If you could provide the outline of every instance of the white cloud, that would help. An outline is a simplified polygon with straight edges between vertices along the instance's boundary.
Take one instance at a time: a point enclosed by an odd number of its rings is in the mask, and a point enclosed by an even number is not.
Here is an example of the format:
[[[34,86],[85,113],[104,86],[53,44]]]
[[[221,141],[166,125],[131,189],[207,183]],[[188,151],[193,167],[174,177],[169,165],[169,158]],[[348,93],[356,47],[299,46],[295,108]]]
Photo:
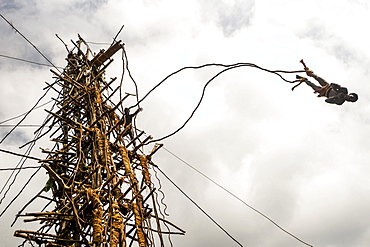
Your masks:
[[[241,68],[225,73],[210,84],[203,103],[187,126],[175,136],[165,141],[166,147],[219,182],[246,201],[270,216],[292,233],[316,246],[346,246],[350,243],[360,247],[367,246],[370,234],[366,209],[370,203],[366,198],[368,191],[368,144],[369,121],[368,50],[369,37],[363,27],[369,22],[369,3],[365,1],[204,1],[71,1],[55,2],[47,1],[6,1],[0,4],[0,11],[44,53],[59,65],[64,66],[66,52],[62,43],[55,36],[56,32],[68,45],[70,39],[76,40],[79,32],[86,41],[110,42],[121,26],[125,26],[119,38],[125,43],[131,71],[139,85],[141,97],[168,74],[184,66],[215,62],[229,63],[250,62],[271,69],[297,70],[302,68],[298,61],[303,57],[310,68],[330,82],[336,82],[360,94],[359,102],[337,106],[329,105],[313,94],[311,89],[303,85],[291,91],[292,84],[285,83],[275,75],[251,68]],[[241,204],[162,150],[154,157],[154,161],[245,246],[299,246],[298,242],[282,232],[265,219]],[[157,138],[173,131],[187,119],[199,99],[201,90],[207,80],[216,72],[215,68],[199,71],[187,71],[172,78],[151,94],[142,104],[144,110],[137,118],[138,126]],[[28,110],[42,93],[43,81],[52,81],[49,69],[0,58],[0,120]],[[188,236],[175,238],[176,246],[232,246],[233,242],[199,212],[167,182],[163,181],[167,204],[174,222],[187,230]],[[0,27],[2,33],[0,53],[44,63],[41,56],[2,20]],[[1,221],[4,229],[2,237],[10,247],[19,241],[11,237],[13,231],[7,225],[19,208],[15,207]],[[32,129],[20,129],[3,148],[16,150],[20,142],[32,137]],[[32,183],[24,198],[16,202],[24,201],[44,184],[44,173]],[[120,56],[117,56],[108,76],[119,76],[121,71]],[[36,123],[45,116],[42,109],[30,116],[27,123]],[[2,168],[14,164],[14,159],[2,154]],[[133,85],[127,78],[124,91],[133,92]],[[96,51],[107,46],[90,45]],[[17,229],[26,227],[23,222],[18,222]],[[21,182],[11,191],[14,196]],[[19,181],[28,179],[25,172]],[[48,140],[37,145],[44,147]],[[294,79],[294,75],[285,75],[289,79]]]
[[[217,1],[201,1],[202,13],[203,19],[218,25],[222,29],[223,33],[226,37],[232,36],[236,32],[245,27],[250,26],[253,18],[254,12],[255,0],[229,1],[219,0]]]

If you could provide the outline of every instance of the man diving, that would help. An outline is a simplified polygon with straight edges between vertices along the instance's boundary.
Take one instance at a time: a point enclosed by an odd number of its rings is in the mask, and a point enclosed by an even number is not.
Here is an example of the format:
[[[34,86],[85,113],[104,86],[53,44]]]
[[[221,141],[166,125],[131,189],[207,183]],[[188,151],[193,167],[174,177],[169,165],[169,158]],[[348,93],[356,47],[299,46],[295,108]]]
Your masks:
[[[311,82],[306,78],[297,75],[296,78],[303,82],[303,81],[312,88],[313,88],[314,92],[314,93],[318,93],[318,97],[327,97],[326,101],[325,102],[333,104],[341,105],[346,101],[351,102],[355,102],[358,100],[358,96],[356,93],[352,93],[348,94],[348,92],[347,88],[346,88],[334,83],[329,84],[322,78],[313,73],[305,64],[303,60],[299,61],[304,65],[304,68],[307,75],[314,78],[315,80],[319,82],[320,86],[318,86],[315,84]]]

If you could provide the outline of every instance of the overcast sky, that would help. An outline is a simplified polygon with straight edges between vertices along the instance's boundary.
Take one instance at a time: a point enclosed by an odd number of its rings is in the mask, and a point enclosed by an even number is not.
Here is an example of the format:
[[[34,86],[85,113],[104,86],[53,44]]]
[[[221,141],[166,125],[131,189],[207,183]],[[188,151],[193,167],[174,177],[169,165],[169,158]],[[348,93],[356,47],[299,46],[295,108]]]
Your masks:
[[[360,95],[357,103],[346,103],[341,106],[326,104],[323,99],[316,97],[307,85],[301,85],[292,92],[293,85],[285,82],[275,75],[252,68],[239,68],[225,73],[212,82],[206,92],[204,102],[186,127],[176,135],[164,141],[165,147],[268,216],[282,227],[315,247],[344,246],[368,247],[370,240],[370,153],[368,149],[370,145],[370,89],[369,85],[370,61],[369,45],[370,5],[367,0],[189,0],[185,1],[165,0],[108,0],[104,1],[74,0],[55,1],[43,0],[3,0],[0,4],[0,12],[50,59],[58,66],[65,66],[66,49],[54,34],[58,34],[69,46],[79,33],[86,41],[110,43],[121,26],[126,25],[119,37],[125,44],[131,72],[138,84],[141,97],[168,74],[182,67],[207,63],[225,63],[250,62],[268,69],[301,70],[303,66],[298,62],[302,58],[315,73],[332,83],[337,83]],[[209,214],[244,246],[279,247],[304,245],[280,230],[270,222],[217,187],[163,149],[154,156],[154,162]],[[188,118],[200,98],[202,87],[218,71],[212,68],[178,74],[155,91],[142,103],[143,111],[137,117],[137,127],[158,138],[175,131]],[[52,75],[47,67],[33,65],[0,57],[0,121],[13,117],[28,110],[43,93],[44,81],[53,82]],[[186,235],[172,237],[175,246],[238,246],[230,239],[180,193],[162,177],[163,189],[171,221],[187,231]],[[13,206],[0,220],[0,246],[15,246],[23,240],[12,237],[14,230],[32,228],[20,220],[14,228],[10,228],[11,221],[26,201],[39,191],[45,183],[45,172],[41,171]],[[0,54],[45,63],[44,59],[4,21],[0,19]],[[18,147],[32,138],[33,129],[23,128],[17,130],[0,148],[21,152]],[[32,171],[24,171],[0,207],[4,208],[29,177]],[[122,63],[118,54],[106,77],[120,76]],[[19,159],[0,153],[0,167],[14,167]],[[25,124],[41,124],[45,112],[41,109],[36,111],[26,120]],[[35,146],[34,156],[42,157],[39,148],[48,145],[46,140]],[[124,91],[134,93],[133,84],[127,79]],[[90,45],[95,52],[108,45]],[[1,186],[10,173],[1,172]],[[1,137],[10,129],[2,127],[0,132]],[[286,75],[287,79],[294,80],[294,75]],[[41,103],[49,101],[51,97],[46,97]],[[41,209],[32,206],[29,211]],[[29,160],[28,165],[36,165]]]

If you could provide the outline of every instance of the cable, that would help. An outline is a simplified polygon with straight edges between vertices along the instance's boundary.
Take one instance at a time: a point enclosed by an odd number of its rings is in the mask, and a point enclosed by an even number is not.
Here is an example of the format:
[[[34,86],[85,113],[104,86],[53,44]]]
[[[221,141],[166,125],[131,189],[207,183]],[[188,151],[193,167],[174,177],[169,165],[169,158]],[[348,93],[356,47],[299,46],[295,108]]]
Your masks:
[[[270,218],[255,208],[248,204],[244,201],[228,190],[227,189],[216,182],[202,172],[197,169],[193,166],[191,165],[169,150],[167,148],[163,147],[164,151],[165,150],[179,160],[195,171],[200,174],[214,184],[235,198],[251,209],[259,214],[272,223],[277,227],[284,232],[297,240],[302,243],[308,246],[313,247],[313,246],[302,240],[297,237],[283,228]]]
[[[8,178],[0,191],[0,195],[1,195],[13,176],[14,172],[15,173],[13,180],[9,185],[7,189],[0,200],[0,205],[10,190],[12,186],[15,182],[27,158],[32,159],[39,161],[41,159],[30,156],[29,155],[33,148],[35,144],[34,141],[28,148],[24,155],[16,153],[6,150],[0,149],[0,152],[8,153],[14,155],[22,157],[22,159],[21,159],[16,167],[17,169],[14,169]],[[42,106],[51,102],[52,100],[38,107],[35,107],[38,103],[47,93],[50,88],[48,88],[48,89],[42,97],[38,100],[33,108],[27,112],[16,117],[3,121],[2,123],[6,122],[24,115],[24,116],[17,125],[15,125],[11,131],[3,138],[3,140],[8,136],[9,136],[12,131],[19,126],[22,121],[26,118],[28,114],[37,108],[41,107]],[[35,139],[39,136],[41,132],[44,127],[45,123],[37,130],[39,132],[35,135]],[[20,166],[20,168],[17,167]],[[15,172],[17,170],[16,174]]]
[[[50,89],[50,86],[45,92],[37,101],[35,105],[25,114],[24,113],[24,117],[9,131],[3,138],[0,142],[0,144],[15,130],[18,126],[19,125],[23,122],[28,115],[36,108],[38,103],[46,96]]]
[[[19,126],[18,124],[17,127],[29,127],[33,128],[40,127],[43,125],[31,124],[20,124]],[[0,127],[2,127],[6,128],[17,126],[15,125],[13,124],[14,125],[7,124],[9,125],[4,125],[0,124]],[[48,127],[55,128],[59,126],[56,126],[46,125],[43,127]]]
[[[0,57],[2,57],[6,58],[20,61],[32,64],[34,64],[42,66],[53,67],[52,65],[45,64],[32,61],[19,58],[14,57],[1,54],[0,53]],[[64,68],[61,67],[56,67],[62,69]]]
[[[2,194],[8,184],[8,186],[8,187],[0,200],[0,204],[2,204],[3,201],[6,197],[11,188],[15,183],[17,178],[21,171],[21,169],[18,169],[16,173],[14,172],[17,170],[13,170],[3,186],[0,192],[0,196]],[[32,143],[27,149],[24,155],[13,153],[9,151],[6,153],[8,153],[22,157],[15,168],[22,168],[25,163],[29,157],[31,158],[30,154],[35,144],[36,143]],[[34,140],[40,134],[42,129],[36,134]],[[40,161],[40,159],[34,158],[31,159],[34,159]],[[1,150],[2,152],[7,151],[5,150]],[[12,180],[10,183],[11,178]],[[14,174],[14,178],[13,175],[13,173]]]
[[[0,124],[2,124],[18,118],[23,116],[29,113],[27,112],[24,113],[19,115],[6,120],[0,122]],[[43,106],[48,104],[54,101],[52,100],[51,100],[47,102],[42,104],[41,105],[34,108],[33,110],[35,110],[42,107]]]
[[[41,159],[27,155],[25,155],[17,153],[2,149],[0,149],[0,152],[2,152],[17,156],[24,157],[26,158],[35,160],[40,161]]]
[[[5,187],[10,183],[8,187],[7,189],[0,200],[0,205],[5,198],[7,194],[10,190],[11,188],[14,184],[18,176],[21,171],[21,169],[19,169],[15,174],[13,179],[11,182],[10,181],[11,179],[12,178],[15,171],[15,170],[12,171],[6,182],[3,186],[0,192],[0,194],[4,191]],[[16,167],[17,169],[19,165],[19,167],[22,168],[27,159],[28,158],[32,158],[30,155],[29,157],[29,155],[34,147],[35,143],[34,141],[27,149],[24,155],[17,155],[22,157]],[[38,138],[41,134],[44,127],[44,126],[48,120],[44,120],[44,122],[41,128],[38,129],[35,133],[35,135],[34,140]],[[14,153],[13,153],[9,151],[6,152],[8,153],[16,155],[18,154]],[[40,159],[32,157],[35,159],[39,161],[40,161]],[[52,110],[55,105],[55,103],[52,108]],[[1,151],[5,151],[7,150],[3,150]]]
[[[32,167],[28,167],[14,168],[0,168],[0,171],[10,171],[14,170],[27,169],[36,169],[40,167],[41,166],[30,166]]]
[[[58,67],[55,66],[41,51],[29,40],[16,28],[15,28],[13,24],[6,19],[1,13],[0,16],[0,17],[10,25],[15,31],[31,45],[42,57],[56,69],[60,72],[58,68]]]
[[[242,245],[232,236],[219,224],[207,213],[193,200],[177,185],[158,167],[156,167],[165,177],[168,181],[172,183],[184,196],[188,199],[204,214],[215,224],[228,236],[235,242],[240,246],[243,247],[243,245]]]
[[[18,198],[25,188],[30,182],[31,180],[37,173],[41,168],[41,165],[31,176],[24,186],[22,188],[18,193],[10,202],[1,213],[0,217],[4,214],[14,201]],[[36,143],[32,143],[28,148],[25,154],[21,159],[16,167],[17,168],[22,168],[25,163],[29,157],[29,154],[32,150],[35,144]],[[0,205],[1,204],[10,190],[13,185],[14,185],[17,178],[22,169],[18,169],[18,170],[14,176],[13,180],[10,183],[7,189],[4,193],[0,201]],[[2,193],[12,177],[15,171],[14,169],[11,174],[8,178],[6,182],[0,192],[0,194]],[[41,134],[42,129],[39,130],[41,131],[36,134]],[[36,159],[38,158],[33,158]]]
[[[20,195],[30,182],[35,175],[40,171],[41,167],[41,165],[30,177],[18,193],[8,204],[1,213],[0,216],[1,218],[3,215],[7,210]]]

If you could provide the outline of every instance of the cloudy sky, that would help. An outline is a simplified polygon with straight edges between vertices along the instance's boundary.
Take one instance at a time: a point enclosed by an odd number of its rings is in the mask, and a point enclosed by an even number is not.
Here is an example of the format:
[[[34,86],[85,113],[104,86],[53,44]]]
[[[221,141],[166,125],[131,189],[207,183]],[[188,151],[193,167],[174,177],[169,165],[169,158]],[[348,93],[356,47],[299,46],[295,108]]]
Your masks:
[[[54,34],[59,35],[69,46],[79,33],[86,41],[109,43],[123,24],[124,28],[119,37],[125,44],[131,72],[138,84],[141,97],[168,74],[182,67],[210,63],[225,63],[250,62],[269,69],[296,70],[303,69],[299,61],[302,57],[310,68],[328,81],[342,85],[359,94],[359,101],[338,106],[325,103],[322,98],[317,98],[308,86],[302,84],[292,93],[291,86],[275,75],[249,67],[235,69],[223,74],[211,83],[206,92],[203,103],[190,122],[181,132],[163,142],[166,148],[272,219],[282,227],[314,247],[349,246],[368,247],[370,239],[370,169],[369,165],[370,127],[370,87],[368,83],[370,74],[369,32],[370,16],[370,3],[366,0],[189,0],[185,1],[165,0],[98,0],[65,0],[56,2],[45,0],[3,0],[0,4],[0,12],[50,59],[58,66],[65,66],[66,49]],[[154,156],[155,163],[210,215],[244,246],[276,247],[305,245],[280,230],[270,222],[216,186],[163,149]],[[166,135],[177,129],[189,116],[199,100],[203,86],[218,70],[209,68],[195,71],[187,71],[177,75],[157,89],[142,103],[143,111],[137,118],[137,126],[156,138]],[[0,122],[27,111],[43,93],[44,81],[53,82],[49,68],[0,57]],[[173,236],[174,246],[238,246],[230,239],[163,177],[162,181],[171,221],[188,231],[185,236]],[[20,221],[11,229],[10,223],[23,204],[45,184],[45,174],[43,170],[0,220],[2,246],[15,246],[22,241],[12,237],[14,230],[32,228]],[[0,54],[43,63],[47,63],[31,46],[4,21],[0,18]],[[18,147],[32,138],[33,128],[22,128],[14,132],[0,147],[4,149],[22,152]],[[24,171],[0,206],[2,211],[33,171]],[[0,167],[14,167],[19,159],[0,153]],[[31,114],[25,124],[40,124],[45,112],[41,109]],[[106,77],[121,76],[121,65],[119,54]],[[124,86],[126,92],[134,93],[132,82],[126,80]],[[47,144],[47,140],[36,145],[34,155],[41,157],[39,147]],[[0,186],[11,173],[2,172]],[[108,45],[90,45],[96,51]],[[1,127],[1,138],[10,128]],[[294,75],[287,75],[287,79],[294,80]],[[41,103],[51,100],[47,96]],[[29,160],[28,165],[36,165]]]

